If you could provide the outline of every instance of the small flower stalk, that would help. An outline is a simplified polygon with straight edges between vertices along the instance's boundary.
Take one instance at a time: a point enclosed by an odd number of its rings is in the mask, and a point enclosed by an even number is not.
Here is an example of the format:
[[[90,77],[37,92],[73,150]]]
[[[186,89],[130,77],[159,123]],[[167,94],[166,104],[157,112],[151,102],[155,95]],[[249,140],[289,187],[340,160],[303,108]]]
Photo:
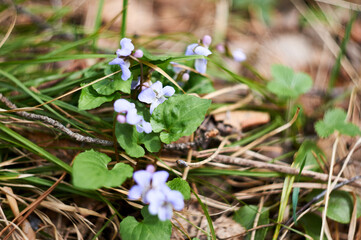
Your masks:
[[[131,73],[129,69],[130,65],[128,58],[132,53],[134,49],[134,45],[132,44],[131,39],[125,38],[123,38],[120,42],[121,49],[118,49],[116,52],[117,57],[111,61],[110,60],[109,65],[119,65],[122,71],[122,77],[121,75],[122,80],[126,81],[127,80],[131,77]],[[143,57],[143,51],[139,49],[133,53],[133,57],[139,58]]]
[[[149,204],[149,210],[150,214],[154,215],[158,215],[158,217],[161,221],[165,221],[171,219],[173,215],[173,209],[180,211],[184,208],[184,200],[183,196],[180,192],[175,190],[171,190],[166,184],[166,182],[169,176],[168,172],[164,171],[159,171],[155,172],[154,166],[150,165],[144,170],[137,171],[133,174],[133,178],[136,183],[129,191],[128,198],[131,200],[137,200],[141,199],[142,203]]]

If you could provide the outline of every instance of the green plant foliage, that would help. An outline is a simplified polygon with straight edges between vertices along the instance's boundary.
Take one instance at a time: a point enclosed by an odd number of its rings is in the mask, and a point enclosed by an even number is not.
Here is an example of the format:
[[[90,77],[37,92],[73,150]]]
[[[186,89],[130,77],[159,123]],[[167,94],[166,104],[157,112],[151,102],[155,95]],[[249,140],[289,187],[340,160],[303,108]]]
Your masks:
[[[334,131],[338,131],[339,133],[351,136],[361,135],[361,130],[355,125],[351,123],[347,123],[346,120],[346,112],[341,109],[337,108],[327,111],[325,114],[323,120],[318,121],[315,125],[315,129],[317,133],[321,138],[325,138],[332,134]]]
[[[159,151],[161,147],[161,143],[159,138],[159,134],[153,133],[145,134],[147,133],[138,133],[135,126],[127,124],[121,124],[117,122],[115,129],[115,133],[117,140],[120,145],[126,152],[129,156],[138,158],[144,156],[145,151],[141,145],[143,143],[147,150],[151,152],[155,152]]]
[[[335,221],[345,224],[346,224],[350,223],[353,207],[353,199],[350,193],[342,191],[335,191],[331,193],[327,212],[327,216]],[[361,203],[359,198],[357,198],[357,217],[361,216]]]
[[[281,65],[272,65],[271,72],[273,77],[272,81],[268,82],[267,87],[268,90],[276,95],[281,98],[289,98],[296,99],[300,95],[307,92],[312,86],[312,80],[310,76],[304,73],[295,73],[291,68]]]
[[[184,180],[180,178],[176,178],[172,180],[166,183],[172,190],[176,190],[182,193],[183,196],[185,200],[191,199],[190,198],[190,187],[187,181]]]
[[[130,216],[126,217],[120,224],[120,235],[123,240],[145,240],[143,239],[152,240],[169,240],[171,236],[172,228],[172,223],[168,220],[163,222],[159,220],[157,216],[153,216],[149,214],[147,206],[140,211],[144,219],[142,222],[138,222],[134,217]]]
[[[133,168],[123,163],[118,163],[110,170],[108,170],[107,165],[112,159],[105,154],[93,150],[89,150],[79,154],[75,157],[73,166],[73,170],[72,174],[74,186],[81,188],[94,190],[98,189],[102,187],[117,187],[121,185],[126,179],[132,177]]]
[[[309,213],[305,215],[299,220],[300,225],[301,224],[305,231],[307,235],[308,235],[313,238],[312,239],[316,240],[320,239],[320,233],[322,224],[322,220],[320,216],[316,214],[312,213]],[[326,238],[324,234],[324,239]]]
[[[93,88],[98,94],[103,95],[110,95],[117,91],[120,91],[124,93],[128,93],[129,94],[131,90],[131,87],[132,77],[125,81],[121,78],[122,73],[120,72],[116,74],[92,85]],[[108,75],[119,70],[121,70],[120,69],[119,65],[108,65],[105,69],[103,74]]]
[[[257,214],[258,208],[258,206],[252,205],[242,206],[239,210],[236,211],[234,216],[233,219],[238,223],[248,230],[249,229],[253,228],[254,221]],[[263,208],[259,218],[258,225],[264,225],[269,223],[269,210],[265,208]],[[255,239],[265,239],[266,233],[267,235],[268,228],[263,228],[261,229],[256,231],[256,234]],[[246,240],[250,239],[250,234],[247,234],[245,238]]]
[[[301,165],[303,161],[305,161],[304,165],[308,167],[308,169],[311,169],[315,171],[320,170],[320,167],[313,153],[317,155],[319,157],[323,157],[325,156],[321,149],[317,147],[317,145],[314,141],[308,140],[307,140],[303,142],[298,151],[295,158],[295,164]]]
[[[159,61],[163,62],[171,59],[171,56],[165,55],[154,55],[152,54],[147,50],[143,48],[141,48],[143,52],[143,58],[141,59],[144,59],[148,61]]]
[[[192,73],[190,73],[190,77],[188,81],[186,83],[183,88],[187,93],[191,93],[204,94],[213,92],[215,90],[213,86],[212,81],[208,78],[198,74]]]
[[[151,124],[154,132],[161,132],[160,137],[161,141],[168,144],[173,141],[177,140],[183,136],[187,136],[193,133],[202,122],[207,111],[211,103],[211,100],[201,99],[197,97],[189,95],[179,95],[170,98],[166,101],[158,106],[154,111],[151,117]]]
[[[81,110],[89,110],[98,107],[103,104],[103,103],[112,101],[115,97],[115,95],[103,96],[102,96],[98,94],[90,87],[86,87],[81,90],[81,94],[79,98],[78,104],[78,108]],[[86,84],[81,84],[81,86],[84,86]]]

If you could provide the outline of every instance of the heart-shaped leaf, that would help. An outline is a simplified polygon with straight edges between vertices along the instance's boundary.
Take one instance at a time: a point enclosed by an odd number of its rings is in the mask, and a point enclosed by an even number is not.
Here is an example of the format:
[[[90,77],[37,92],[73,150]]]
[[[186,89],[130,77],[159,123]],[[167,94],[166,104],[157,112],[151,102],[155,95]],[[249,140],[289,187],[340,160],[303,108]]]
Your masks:
[[[81,188],[94,190],[98,189],[102,187],[117,187],[121,185],[126,179],[132,177],[133,169],[132,167],[123,163],[118,163],[110,170],[108,170],[107,164],[111,161],[110,157],[103,153],[97,152],[93,150],[89,150],[79,154],[75,157],[74,161],[72,174],[73,178],[73,182],[74,186]]]
[[[272,65],[271,72],[273,77],[272,81],[268,82],[267,87],[268,90],[280,97],[292,98],[295,99],[300,95],[307,92],[312,86],[312,80],[310,76],[304,73],[295,73],[291,68],[281,65]]]
[[[324,116],[324,119],[319,121],[315,124],[315,129],[318,135],[322,138],[328,137],[330,135],[336,130],[342,134],[353,136],[360,135],[361,133],[361,132],[360,128],[355,125],[354,124],[345,122],[346,118],[346,112],[341,109],[338,108],[327,111]]]
[[[142,222],[138,222],[134,217],[130,216],[126,217],[120,224],[120,235],[123,240],[145,240],[143,239],[152,240],[168,240],[171,238],[172,228],[172,223],[168,220],[163,222],[159,220],[157,216],[153,216],[149,214],[147,206],[142,208],[141,212],[144,219]]]
[[[182,193],[183,196],[185,200],[191,199],[190,198],[190,187],[187,181],[184,180],[180,178],[176,178],[172,180],[166,183],[172,190],[176,190]]]
[[[115,95],[104,96],[100,95],[96,92],[90,87],[87,87],[82,89],[78,103],[78,108],[81,110],[89,110],[98,107],[103,104],[103,103],[112,101],[115,97]],[[83,86],[84,84],[80,85]]]
[[[193,133],[202,122],[209,107],[211,103],[211,100],[202,99],[195,96],[187,95],[179,95],[171,97],[156,108],[155,109],[151,117],[151,122],[152,128],[154,132],[161,132],[160,137],[161,141],[168,144],[173,141],[177,140],[183,136],[187,136]]]
[[[130,93],[131,89],[131,87],[132,77],[125,81],[121,79],[121,72],[114,75],[92,85],[93,89],[99,94],[104,95],[110,95],[117,91],[120,91],[126,93]],[[110,65],[105,68],[104,73],[106,75],[108,75],[121,69],[118,65]]]

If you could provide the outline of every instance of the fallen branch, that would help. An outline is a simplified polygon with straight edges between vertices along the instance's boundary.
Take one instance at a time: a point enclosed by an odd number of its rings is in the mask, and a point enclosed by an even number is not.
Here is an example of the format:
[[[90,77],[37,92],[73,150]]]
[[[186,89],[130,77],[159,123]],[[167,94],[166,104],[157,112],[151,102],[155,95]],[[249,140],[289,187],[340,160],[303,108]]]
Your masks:
[[[31,120],[38,120],[50,125],[53,126],[77,141],[89,143],[93,143],[105,146],[112,146],[113,142],[111,141],[100,139],[82,135],[74,132],[59,122],[49,117],[42,115],[31,113],[30,113],[23,111],[13,111],[18,115],[24,117]],[[0,101],[2,102],[8,107],[13,110],[18,109],[16,105],[13,103],[7,98],[0,93]]]
[[[292,168],[291,166],[279,165],[275,164],[256,161],[237,157],[233,157],[225,155],[219,155],[214,158],[219,161],[218,162],[231,164],[238,165],[263,169],[268,169],[273,171],[287,174],[296,175],[300,174],[300,169]],[[308,170],[304,170],[301,172],[301,176],[308,177],[318,180],[326,182],[328,178],[328,174],[320,173]],[[361,183],[357,182],[353,182],[349,184],[354,186],[361,187]],[[348,179],[339,177],[341,178],[338,179],[342,182],[350,181]],[[333,181],[335,178],[336,180],[336,176],[332,176]]]

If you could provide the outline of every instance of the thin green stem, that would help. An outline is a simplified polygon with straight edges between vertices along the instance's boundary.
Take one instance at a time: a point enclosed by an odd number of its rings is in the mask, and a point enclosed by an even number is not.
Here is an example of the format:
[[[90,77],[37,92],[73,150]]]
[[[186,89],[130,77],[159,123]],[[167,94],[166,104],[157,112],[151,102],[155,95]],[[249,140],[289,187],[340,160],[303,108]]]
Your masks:
[[[121,33],[121,39],[125,37],[126,33],[126,22],[127,12],[128,0],[123,0],[123,11],[122,9],[123,13],[122,18]]]

